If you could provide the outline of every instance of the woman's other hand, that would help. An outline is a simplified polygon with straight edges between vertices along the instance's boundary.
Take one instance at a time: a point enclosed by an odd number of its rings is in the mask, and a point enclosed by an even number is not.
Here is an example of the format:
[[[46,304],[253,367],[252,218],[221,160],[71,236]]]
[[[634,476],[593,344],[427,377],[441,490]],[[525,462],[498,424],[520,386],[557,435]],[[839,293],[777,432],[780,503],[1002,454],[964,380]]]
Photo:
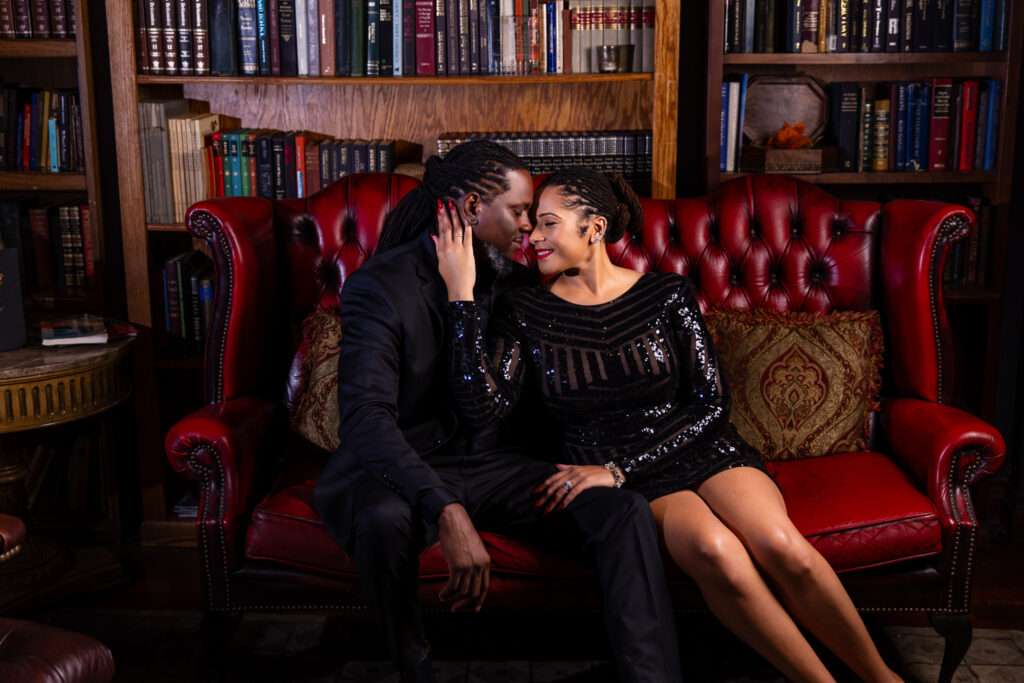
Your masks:
[[[586,466],[555,464],[559,471],[547,479],[532,492],[538,497],[535,507],[545,505],[544,514],[559,509],[563,509],[570,504],[580,492],[589,488],[601,486],[612,487],[615,483],[614,475],[608,470],[600,466]]]
[[[449,200],[446,205],[439,199],[437,203],[437,213],[438,235],[433,237],[437,251],[439,272],[447,287],[449,301],[472,301],[475,281],[475,260],[473,252],[471,226],[464,224],[453,202]]]

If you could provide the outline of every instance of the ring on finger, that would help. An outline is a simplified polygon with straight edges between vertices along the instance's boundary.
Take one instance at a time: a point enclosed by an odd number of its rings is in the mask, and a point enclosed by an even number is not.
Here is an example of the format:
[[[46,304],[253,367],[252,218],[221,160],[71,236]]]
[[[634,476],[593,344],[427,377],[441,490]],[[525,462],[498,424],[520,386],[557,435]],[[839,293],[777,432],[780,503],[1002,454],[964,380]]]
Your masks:
[[[459,239],[463,238],[464,234],[465,233],[454,233],[453,237],[455,238],[459,238]]]
[[[563,487],[566,491],[567,493],[572,491],[573,487],[573,483],[572,482],[567,480],[563,483]]]

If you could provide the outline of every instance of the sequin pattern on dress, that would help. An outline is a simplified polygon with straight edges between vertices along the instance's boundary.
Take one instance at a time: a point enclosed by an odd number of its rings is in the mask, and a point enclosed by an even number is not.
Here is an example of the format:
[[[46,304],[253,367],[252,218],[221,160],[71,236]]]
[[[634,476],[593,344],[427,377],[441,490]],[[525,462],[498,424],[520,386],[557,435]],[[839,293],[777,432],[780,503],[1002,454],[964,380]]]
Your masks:
[[[528,372],[538,383],[545,409],[557,419],[563,434],[562,453],[568,463],[600,465],[613,460],[626,473],[627,485],[652,498],[698,484],[712,474],[736,466],[763,467],[757,452],[744,441],[728,421],[729,403],[727,392],[689,280],[675,274],[654,272],[643,275],[633,287],[615,300],[593,306],[573,305],[543,288],[516,290],[504,295],[495,307],[486,341],[473,302],[449,303],[449,323],[452,331],[451,374],[454,395],[466,420],[479,427],[506,416],[518,400]]]

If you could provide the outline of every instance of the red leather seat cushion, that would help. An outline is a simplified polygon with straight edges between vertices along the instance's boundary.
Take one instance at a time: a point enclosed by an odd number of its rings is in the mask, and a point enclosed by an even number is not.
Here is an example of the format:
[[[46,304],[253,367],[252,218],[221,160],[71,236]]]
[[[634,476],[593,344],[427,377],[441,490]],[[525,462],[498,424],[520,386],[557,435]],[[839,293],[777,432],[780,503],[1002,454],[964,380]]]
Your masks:
[[[826,558],[837,572],[883,565],[938,554],[941,549],[941,531],[938,512],[932,503],[890,459],[880,453],[864,451],[799,460],[766,463],[782,490],[790,517],[796,526]]]
[[[272,561],[284,565],[341,577],[357,578],[354,562],[331,537],[313,506],[312,498],[313,486],[323,466],[322,462],[299,460],[285,464],[274,488],[255,509],[247,532],[246,555],[251,559]],[[513,576],[537,576],[572,579],[592,576],[590,569],[583,564],[553,555],[533,546],[496,533],[482,532],[481,536],[491,557],[491,573]],[[420,558],[420,575],[425,578],[446,577],[449,570],[437,543],[424,550]]]
[[[941,534],[937,511],[931,503],[887,457],[875,452],[859,452],[767,464],[782,489],[790,515],[797,527],[838,571],[870,567],[938,554],[941,547]],[[246,556],[329,575],[356,579],[355,564],[327,532],[312,504],[313,485],[322,468],[322,462],[302,460],[286,464],[275,487],[254,511],[247,535]],[[594,577],[589,567],[502,535],[485,532],[481,534],[492,559],[491,571],[495,576],[577,579]],[[421,554],[420,573],[425,579],[447,576],[447,565],[436,543]]]

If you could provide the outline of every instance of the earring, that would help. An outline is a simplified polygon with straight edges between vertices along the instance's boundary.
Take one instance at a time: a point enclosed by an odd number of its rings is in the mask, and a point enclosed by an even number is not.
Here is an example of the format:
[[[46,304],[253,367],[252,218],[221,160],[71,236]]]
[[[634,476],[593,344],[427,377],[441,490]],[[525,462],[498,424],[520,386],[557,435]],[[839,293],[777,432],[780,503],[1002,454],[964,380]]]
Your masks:
[[[594,236],[591,241],[592,243],[596,243],[599,241],[603,239],[603,233]]]
[[[469,224],[472,225],[476,225],[478,221],[478,219],[474,216],[472,216],[467,219]]]

